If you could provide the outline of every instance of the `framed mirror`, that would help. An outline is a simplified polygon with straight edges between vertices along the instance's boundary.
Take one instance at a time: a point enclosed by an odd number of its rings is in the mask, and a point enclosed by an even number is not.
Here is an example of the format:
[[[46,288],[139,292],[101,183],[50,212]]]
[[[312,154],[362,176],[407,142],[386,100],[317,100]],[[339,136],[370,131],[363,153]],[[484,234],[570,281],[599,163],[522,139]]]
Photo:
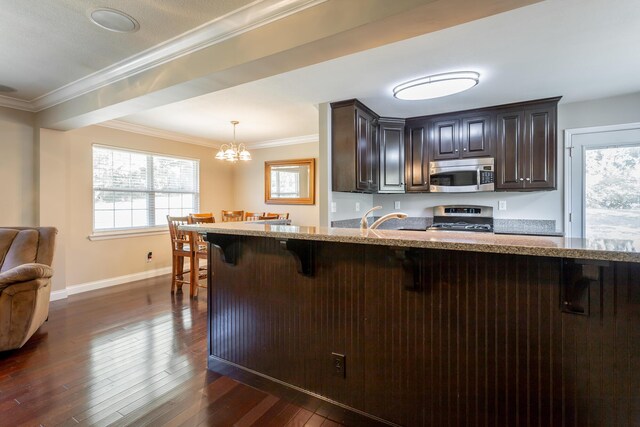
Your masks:
[[[315,204],[315,159],[304,159],[273,161],[265,161],[265,203],[270,204],[304,204],[311,205]]]

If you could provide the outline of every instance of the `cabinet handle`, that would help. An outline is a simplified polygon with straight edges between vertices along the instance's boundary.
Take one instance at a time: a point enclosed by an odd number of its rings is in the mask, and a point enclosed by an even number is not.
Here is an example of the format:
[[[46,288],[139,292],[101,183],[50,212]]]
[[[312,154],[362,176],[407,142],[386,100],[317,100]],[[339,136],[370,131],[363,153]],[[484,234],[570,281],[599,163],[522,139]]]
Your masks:
[[[459,150],[457,149],[455,149],[455,152],[459,152]]]
[[[528,182],[530,181],[530,178],[528,178],[524,179]]]
[[[463,148],[463,151],[467,151],[467,149],[465,148]]]
[[[519,182],[520,180],[521,182],[525,180],[523,178],[519,178]]]

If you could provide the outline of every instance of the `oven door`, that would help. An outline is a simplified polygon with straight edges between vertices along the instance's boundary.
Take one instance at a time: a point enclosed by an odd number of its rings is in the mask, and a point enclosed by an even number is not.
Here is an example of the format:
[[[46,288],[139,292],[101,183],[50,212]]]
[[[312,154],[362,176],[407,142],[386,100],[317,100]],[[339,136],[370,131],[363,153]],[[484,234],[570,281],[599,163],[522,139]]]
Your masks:
[[[489,171],[487,166],[476,165],[478,166],[463,166],[431,167],[429,176],[431,192],[479,192],[494,191],[494,174],[492,166]]]

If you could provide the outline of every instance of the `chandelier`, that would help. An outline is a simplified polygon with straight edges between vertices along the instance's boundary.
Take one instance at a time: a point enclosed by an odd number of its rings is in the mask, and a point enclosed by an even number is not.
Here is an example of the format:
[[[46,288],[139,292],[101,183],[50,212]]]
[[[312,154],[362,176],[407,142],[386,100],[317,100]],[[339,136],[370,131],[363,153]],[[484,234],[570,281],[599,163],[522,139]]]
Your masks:
[[[231,162],[236,162],[239,160],[246,161],[251,160],[251,156],[243,143],[236,145],[236,126],[240,122],[235,120],[230,122],[233,126],[233,140],[231,144],[223,144],[216,155],[215,158],[219,160],[223,160]]]

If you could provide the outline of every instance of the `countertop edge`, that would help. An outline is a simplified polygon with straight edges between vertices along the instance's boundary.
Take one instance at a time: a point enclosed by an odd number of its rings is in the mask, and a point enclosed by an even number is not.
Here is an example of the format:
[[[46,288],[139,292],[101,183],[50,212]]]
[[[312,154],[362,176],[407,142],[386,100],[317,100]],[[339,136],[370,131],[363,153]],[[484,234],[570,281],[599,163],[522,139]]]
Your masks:
[[[458,250],[474,252],[487,252],[499,254],[506,254],[578,259],[640,263],[640,253],[594,249],[517,245],[504,243],[470,242],[458,242],[418,239],[407,236],[400,238],[375,234],[375,230],[367,231],[375,235],[349,235],[309,234],[290,231],[266,230],[246,230],[235,228],[206,228],[199,226],[182,226],[181,229],[206,233],[259,237],[267,237],[281,239],[291,239],[384,246],[426,249]],[[545,237],[553,239],[563,239],[560,237]],[[539,236],[525,236],[530,238]]]

